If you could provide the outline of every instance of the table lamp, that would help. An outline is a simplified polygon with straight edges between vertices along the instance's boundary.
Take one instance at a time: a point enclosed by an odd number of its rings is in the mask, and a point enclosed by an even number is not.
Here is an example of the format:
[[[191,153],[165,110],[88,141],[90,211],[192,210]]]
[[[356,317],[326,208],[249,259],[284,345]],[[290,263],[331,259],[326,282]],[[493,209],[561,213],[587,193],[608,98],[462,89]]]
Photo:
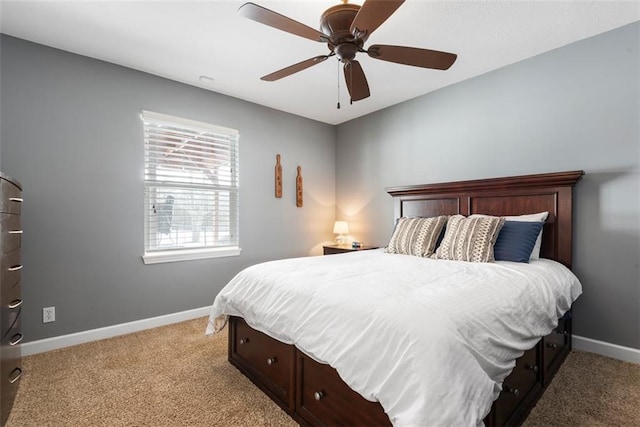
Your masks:
[[[345,235],[349,233],[348,225],[346,221],[335,221],[333,232],[335,234],[337,234],[336,241],[337,244],[341,246],[345,244]]]

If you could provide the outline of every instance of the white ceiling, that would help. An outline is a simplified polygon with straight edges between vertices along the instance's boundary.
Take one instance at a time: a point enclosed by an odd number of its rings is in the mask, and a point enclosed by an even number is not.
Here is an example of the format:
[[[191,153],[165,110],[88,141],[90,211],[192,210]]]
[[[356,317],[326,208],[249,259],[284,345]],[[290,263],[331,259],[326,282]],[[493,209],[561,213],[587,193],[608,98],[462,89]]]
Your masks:
[[[448,71],[428,70],[371,59],[364,54],[357,55],[369,82],[371,97],[350,105],[343,77],[340,81],[341,109],[337,110],[339,63],[334,58],[276,82],[260,81],[261,76],[309,58],[328,53],[326,45],[291,35],[238,16],[237,9],[245,1],[61,1],[1,0],[0,5],[0,31],[9,35],[121,65],[331,124],[337,124],[588,37],[640,20],[640,1],[455,1],[408,0],[370,37],[365,47],[375,44],[404,45],[458,53],[458,60]],[[253,0],[254,2],[317,29],[321,12],[339,1],[300,0],[292,1]],[[207,84],[198,79],[202,74],[216,79]]]

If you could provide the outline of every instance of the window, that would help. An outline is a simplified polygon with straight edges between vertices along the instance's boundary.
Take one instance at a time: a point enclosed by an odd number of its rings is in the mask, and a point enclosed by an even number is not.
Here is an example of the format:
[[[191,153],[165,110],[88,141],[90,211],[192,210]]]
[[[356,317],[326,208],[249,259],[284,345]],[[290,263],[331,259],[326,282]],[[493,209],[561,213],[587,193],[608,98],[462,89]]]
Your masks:
[[[236,130],[151,112],[143,111],[145,163],[144,167],[145,251],[143,259],[146,264],[194,259],[239,255],[238,238],[238,140],[239,134]]]

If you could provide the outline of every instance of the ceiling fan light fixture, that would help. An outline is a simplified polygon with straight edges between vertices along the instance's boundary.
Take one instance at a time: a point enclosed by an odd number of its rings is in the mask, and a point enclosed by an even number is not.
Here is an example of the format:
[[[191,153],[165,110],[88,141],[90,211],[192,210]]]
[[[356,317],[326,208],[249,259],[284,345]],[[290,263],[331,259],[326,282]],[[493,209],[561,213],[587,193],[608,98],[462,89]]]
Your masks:
[[[359,50],[358,46],[352,43],[341,43],[335,47],[334,51],[339,59],[344,63],[350,62],[355,59],[356,54]]]

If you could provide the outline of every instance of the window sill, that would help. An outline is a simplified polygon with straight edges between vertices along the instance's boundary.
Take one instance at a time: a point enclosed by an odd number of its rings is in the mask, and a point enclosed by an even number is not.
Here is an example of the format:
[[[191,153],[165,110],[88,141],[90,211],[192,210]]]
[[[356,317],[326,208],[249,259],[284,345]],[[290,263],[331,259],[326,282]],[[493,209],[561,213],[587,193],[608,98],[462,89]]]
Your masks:
[[[240,255],[241,251],[240,247],[228,247],[226,248],[215,248],[199,249],[179,250],[154,252],[148,253],[142,256],[143,264],[152,264],[173,262],[204,259],[236,256]]]

